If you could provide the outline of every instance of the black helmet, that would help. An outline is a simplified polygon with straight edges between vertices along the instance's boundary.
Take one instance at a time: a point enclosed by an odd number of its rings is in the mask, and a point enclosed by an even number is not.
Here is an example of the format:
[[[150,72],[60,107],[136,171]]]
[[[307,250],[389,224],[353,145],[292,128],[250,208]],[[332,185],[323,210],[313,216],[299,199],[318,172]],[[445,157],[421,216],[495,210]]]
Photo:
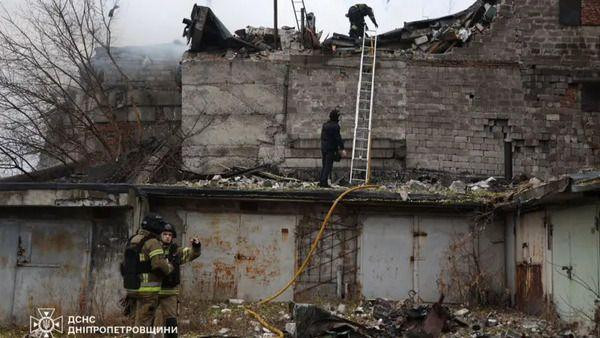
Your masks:
[[[331,121],[339,121],[339,118],[340,114],[338,109],[336,108],[330,112],[329,117]]]
[[[141,225],[141,228],[151,232],[157,235],[158,235],[162,232],[165,222],[161,216],[160,215],[151,213],[152,214],[147,214],[144,218]]]
[[[172,237],[175,238],[177,237],[176,229],[175,228],[172,224],[168,223],[165,223],[163,228],[162,232],[168,232],[172,233]]]

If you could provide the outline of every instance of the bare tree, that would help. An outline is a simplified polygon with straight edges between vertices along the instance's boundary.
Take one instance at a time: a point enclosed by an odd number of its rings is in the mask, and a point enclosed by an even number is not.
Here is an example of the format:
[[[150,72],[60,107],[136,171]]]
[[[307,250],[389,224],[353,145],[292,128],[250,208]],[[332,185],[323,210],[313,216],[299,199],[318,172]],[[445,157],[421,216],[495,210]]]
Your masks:
[[[177,155],[184,140],[205,130],[212,121],[211,117],[200,113],[192,128],[182,132],[180,124],[156,120],[146,134],[141,121],[141,113],[133,96],[133,85],[140,87],[140,81],[130,78],[119,63],[117,49],[112,47],[114,40],[112,26],[118,14],[118,0],[32,0],[27,2],[27,9],[15,15],[5,8],[0,10],[0,168],[29,174],[39,167],[37,159],[42,158],[48,163],[67,166],[78,164],[85,166],[107,163],[119,163],[120,178],[138,182],[150,181],[163,168],[183,170]],[[134,123],[125,123],[117,117],[129,108],[136,118]],[[135,148],[145,150],[133,156],[128,155]],[[102,59],[103,67],[95,67],[98,58]],[[129,156],[129,167],[121,160]],[[152,135],[154,142],[148,142]]]
[[[91,162],[113,161],[119,156],[121,131],[115,117],[115,107],[110,103],[101,75],[92,67],[92,57],[98,48],[103,48],[114,63],[116,69],[120,69],[111,54],[112,38],[111,25],[117,4],[113,2],[113,9],[108,16],[106,0],[33,0],[28,3],[27,13],[14,16],[4,7],[0,21],[0,117],[3,123],[0,132],[0,166],[19,170],[25,173],[35,168],[35,156],[40,154],[63,164],[82,161]],[[110,123],[110,133],[99,130],[94,120],[95,114],[103,116]],[[123,81],[128,82],[127,76],[122,72]]]

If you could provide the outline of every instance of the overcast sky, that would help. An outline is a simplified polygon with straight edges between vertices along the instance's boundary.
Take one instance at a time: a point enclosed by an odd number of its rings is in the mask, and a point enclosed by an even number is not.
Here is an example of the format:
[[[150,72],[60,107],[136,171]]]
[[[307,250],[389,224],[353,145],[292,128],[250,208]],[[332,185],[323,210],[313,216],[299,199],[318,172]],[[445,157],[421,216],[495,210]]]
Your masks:
[[[181,37],[183,29],[182,19],[189,16],[194,3],[211,7],[215,13],[231,32],[247,26],[273,26],[273,0],[120,0],[120,10],[116,27],[119,34],[118,45],[133,45],[170,42]],[[361,0],[373,8],[382,32],[402,27],[404,22],[437,17],[464,10],[476,0],[388,0]],[[335,32],[347,34],[349,26],[345,13],[349,7],[360,1],[352,0],[305,0],[306,9],[315,13],[317,28],[324,31],[324,36]],[[290,0],[279,0],[279,25],[295,26]]]
[[[180,38],[184,27],[180,20],[189,17],[194,3],[210,7],[232,33],[236,30],[248,26],[273,26],[273,0],[118,0],[120,8],[117,13],[117,20],[115,28],[117,35],[116,45],[140,45],[170,42]],[[349,7],[356,3],[363,2],[372,7],[379,24],[379,31],[383,32],[402,27],[405,21],[412,21],[438,17],[463,10],[470,6],[476,0],[305,0],[307,11],[315,13],[317,20],[317,30],[323,30],[323,36],[336,32],[348,34],[349,23],[345,15]],[[279,26],[295,26],[294,15],[292,9],[291,0],[279,0]],[[0,0],[10,11],[16,4],[27,7],[27,0]],[[115,0],[105,0],[110,4]]]
[[[211,7],[215,13],[231,32],[247,26],[273,26],[273,0],[118,0],[120,7],[117,13],[117,20],[115,28],[117,35],[116,45],[140,45],[171,42],[176,39],[180,39],[183,28],[182,19],[189,16],[194,3]],[[404,22],[437,17],[464,10],[476,0],[333,0],[305,0],[307,11],[315,13],[317,28],[324,31],[323,36],[335,32],[347,34],[349,26],[345,13],[350,6],[359,2],[364,2],[373,8],[382,32],[402,27]],[[295,26],[295,22],[290,0],[279,0],[279,25]],[[6,5],[9,10],[16,4],[27,7],[27,0],[0,0],[1,4]],[[115,0],[106,0],[110,3]]]

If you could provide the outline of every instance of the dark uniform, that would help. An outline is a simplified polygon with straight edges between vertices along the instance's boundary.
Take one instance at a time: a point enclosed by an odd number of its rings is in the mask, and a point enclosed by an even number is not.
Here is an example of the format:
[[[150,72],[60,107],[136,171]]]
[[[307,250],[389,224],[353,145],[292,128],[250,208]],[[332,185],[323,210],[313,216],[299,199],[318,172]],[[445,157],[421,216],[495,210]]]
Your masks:
[[[173,263],[173,271],[163,280],[159,294],[159,307],[161,311],[165,327],[177,328],[178,306],[178,287],[180,283],[180,265],[187,263],[199,257],[201,252],[201,243],[193,244],[192,248],[188,247],[181,248],[177,244],[173,243],[167,244],[163,243],[163,248],[169,262]],[[166,224],[162,232],[171,232],[174,238],[176,238],[176,232],[174,227],[170,224]],[[165,334],[165,338],[172,338],[177,337],[177,334]]]
[[[125,254],[125,260],[120,268],[123,276],[128,299],[133,301],[131,312],[135,326],[142,327],[152,327],[154,322],[159,301],[159,295],[163,278],[173,272],[173,266],[167,261],[162,244],[158,238],[164,227],[165,223],[159,215],[152,214],[145,217],[140,230],[130,239]],[[147,335],[135,335],[139,337],[149,336]]]
[[[335,157],[339,155],[339,150],[344,150],[344,144],[340,134],[339,115],[339,111],[336,109],[330,112],[329,121],[323,124],[321,134],[322,167],[320,175],[319,186],[328,187],[328,179],[331,174]]]
[[[376,27],[379,27],[375,19],[374,14],[372,8],[365,4],[356,4],[349,8],[348,12],[346,15],[349,19],[351,25],[349,34],[351,38],[362,38],[363,36],[365,24],[365,16],[369,16],[369,17]]]

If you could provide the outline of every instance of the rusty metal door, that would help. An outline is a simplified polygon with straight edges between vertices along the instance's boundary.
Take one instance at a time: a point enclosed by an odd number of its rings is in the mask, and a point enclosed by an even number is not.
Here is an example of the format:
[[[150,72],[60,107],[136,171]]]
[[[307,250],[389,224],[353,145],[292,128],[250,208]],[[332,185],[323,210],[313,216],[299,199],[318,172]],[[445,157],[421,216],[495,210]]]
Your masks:
[[[37,308],[44,307],[55,308],[60,315],[77,315],[85,311],[92,230],[91,222],[80,220],[57,220],[47,221],[35,220],[21,223],[13,246],[16,250],[17,257],[16,261],[15,286],[13,298],[12,315],[16,324],[21,325],[28,323],[30,315],[34,314]]]
[[[238,252],[236,256],[238,275],[238,298],[253,300],[263,299],[285,285],[293,276],[295,269],[294,259],[295,247],[294,231],[296,224],[296,217],[284,215],[258,215],[242,214],[241,219],[240,233],[238,245]],[[288,301],[293,299],[293,291],[291,287],[279,297],[278,301]]]
[[[283,286],[293,276],[295,245],[294,235],[297,217],[284,215],[268,215],[229,213],[210,213],[186,212],[186,237],[199,236],[203,247],[201,256],[192,263],[183,266],[183,293],[186,298],[197,299],[221,300],[232,298],[241,298],[251,301],[255,301],[273,293]],[[292,290],[289,290],[278,300],[292,300]]]
[[[569,321],[583,320],[587,322],[586,318],[593,318],[595,307],[594,303],[600,291],[600,210],[600,205],[591,204],[583,206],[553,211],[551,215],[552,233],[552,254],[553,298],[558,312],[562,319]]]
[[[543,312],[545,303],[544,298],[544,291],[546,287],[544,283],[547,240],[546,218],[545,211],[529,212],[522,216],[516,230],[516,290],[515,299],[517,308],[523,312],[535,315],[539,315]]]
[[[377,297],[399,300],[406,299],[410,290],[413,289],[413,279],[411,258],[413,249],[412,238],[413,216],[389,217],[370,216],[364,220],[363,231],[361,238],[361,252],[360,279],[362,284],[364,297],[368,299]]]
[[[13,324],[12,312],[16,271],[17,253],[18,223],[7,220],[1,220],[0,225],[0,300],[0,325],[8,326]]]
[[[187,243],[188,238],[197,236],[201,238],[202,248],[202,253],[200,257],[191,263],[182,266],[182,290],[185,298],[198,298],[204,300],[224,300],[237,297],[236,268],[236,262],[235,257],[237,250],[240,222],[240,213],[210,213],[186,212],[184,217],[186,221],[186,238],[184,243]]]

